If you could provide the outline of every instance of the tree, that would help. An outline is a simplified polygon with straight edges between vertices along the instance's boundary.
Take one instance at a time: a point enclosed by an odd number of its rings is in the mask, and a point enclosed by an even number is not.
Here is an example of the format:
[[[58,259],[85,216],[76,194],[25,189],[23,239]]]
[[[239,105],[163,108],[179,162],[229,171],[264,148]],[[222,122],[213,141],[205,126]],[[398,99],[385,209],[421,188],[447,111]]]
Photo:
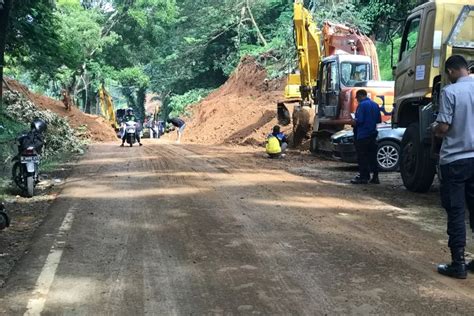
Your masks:
[[[4,59],[7,33],[10,9],[11,9],[11,0],[0,0],[0,106],[2,105],[3,87],[3,73],[5,58]]]
[[[61,52],[59,49],[59,42],[57,34],[59,27],[54,13],[55,7],[53,0],[15,0],[14,5],[12,6],[9,18],[9,27],[10,31],[7,35],[6,48],[6,53],[10,60],[10,66],[20,65],[32,72],[38,77],[42,74],[54,72],[60,65]]]
[[[63,1],[59,1],[56,14],[61,26],[58,31],[60,39],[60,47],[62,54],[62,64],[59,72],[56,69],[56,74],[61,74],[60,85],[69,90],[73,97],[80,100],[87,112],[90,112],[90,104],[100,83],[101,78],[97,78],[96,73],[104,63],[101,57],[101,53],[107,46],[112,45],[118,41],[118,37],[111,29],[114,24],[114,19],[117,15],[116,12],[105,13],[99,8],[95,8],[85,9],[79,2]],[[106,17],[107,13],[110,17]]]

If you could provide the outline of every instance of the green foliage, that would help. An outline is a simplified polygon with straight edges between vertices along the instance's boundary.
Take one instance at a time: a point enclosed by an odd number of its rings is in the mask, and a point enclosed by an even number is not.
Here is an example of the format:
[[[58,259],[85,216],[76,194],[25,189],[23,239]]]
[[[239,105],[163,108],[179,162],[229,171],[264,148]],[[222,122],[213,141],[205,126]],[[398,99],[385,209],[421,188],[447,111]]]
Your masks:
[[[358,1],[350,0],[343,0],[338,2],[336,6],[334,3],[330,5],[321,1],[317,1],[315,5],[313,14],[314,14],[315,21],[321,23],[327,20],[337,23],[345,24],[351,26],[355,27],[366,33],[370,32],[371,26],[371,22],[364,9],[360,9]]]
[[[182,113],[188,104],[195,102],[197,97],[225,82],[244,55],[253,55],[267,70],[271,78],[283,76],[296,66],[296,53],[293,36],[293,1],[281,0],[160,0],[56,0],[56,6],[51,5],[51,0],[16,0],[11,20],[12,28],[9,38],[7,62],[9,66],[7,72],[34,87],[51,95],[58,95],[61,88],[67,86],[85,110],[89,111],[97,90],[102,83],[116,88],[115,100],[120,100],[120,106],[133,106],[138,114],[144,112],[145,93],[151,90],[166,100],[169,94],[167,112]],[[383,79],[390,79],[390,38],[401,22],[418,1],[356,0],[306,0],[304,5],[312,10],[317,22],[321,23],[325,20],[348,24],[376,37]]]
[[[376,44],[379,60],[379,66],[381,74],[381,80],[393,80],[392,67],[397,64],[399,51],[401,40],[401,36],[397,36],[391,40],[393,40],[393,54],[391,57],[392,51],[392,44],[390,43],[379,42]],[[392,65],[392,60],[393,62],[394,65]]]
[[[4,102],[6,115],[11,119],[24,125],[28,125],[36,118],[41,118],[48,124],[48,128],[45,134],[45,147],[43,153],[43,157],[48,158],[53,157],[62,153],[80,153],[84,144],[84,141],[78,138],[75,130],[71,128],[66,118],[60,116],[48,110],[41,110],[19,93],[7,91],[5,94]]]
[[[12,119],[6,114],[4,110],[0,109],[0,176],[2,175],[9,174],[11,165],[11,159],[16,153],[15,140],[17,135],[28,127],[24,124]],[[1,177],[0,178],[0,197],[2,193],[2,187],[7,187],[7,184],[3,185]]]
[[[0,166],[9,166],[11,159],[15,153],[15,142],[16,136],[24,130],[27,129],[27,125],[23,123],[13,119],[8,116],[4,109],[0,109]],[[4,172],[6,171],[0,169],[0,173]]]
[[[184,115],[189,115],[189,112],[187,110],[190,105],[200,102],[204,98],[213,90],[207,89],[195,89],[187,92],[181,95],[177,95],[171,96],[164,106],[161,114],[165,117],[176,117]]]
[[[69,69],[74,70],[85,62],[88,62],[93,53],[98,54],[106,47],[117,43],[119,38],[117,34],[112,32],[105,36],[102,33],[102,22],[103,16],[96,10],[85,10],[77,1],[67,0],[59,0],[55,14],[61,26],[58,30],[62,54],[63,64]]]
[[[54,13],[54,8],[49,0],[16,0],[10,13],[9,22],[9,31],[7,34],[6,53],[9,57],[8,61],[14,65],[20,65],[35,72],[37,74],[45,72],[49,73],[59,67],[58,56],[61,55],[60,43],[57,31],[60,25]]]

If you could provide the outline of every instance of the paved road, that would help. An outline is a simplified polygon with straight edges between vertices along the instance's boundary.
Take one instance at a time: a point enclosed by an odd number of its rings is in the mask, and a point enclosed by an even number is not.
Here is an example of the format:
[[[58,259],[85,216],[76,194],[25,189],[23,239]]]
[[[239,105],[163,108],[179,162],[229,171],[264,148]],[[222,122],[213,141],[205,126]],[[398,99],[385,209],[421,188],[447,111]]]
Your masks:
[[[94,145],[80,162],[59,198],[51,207],[49,216],[35,236],[31,249],[19,263],[1,293],[0,311],[8,315],[34,314],[51,315],[65,314],[96,315],[106,314],[129,315],[324,315],[415,314],[419,315],[474,314],[474,276],[463,282],[437,276],[433,263],[446,258],[444,236],[437,231],[428,231],[408,218],[406,210],[369,194],[366,188],[352,187],[330,179],[304,177],[285,171],[284,162],[271,163],[250,150],[150,143],[141,148],[120,148],[115,144]]]

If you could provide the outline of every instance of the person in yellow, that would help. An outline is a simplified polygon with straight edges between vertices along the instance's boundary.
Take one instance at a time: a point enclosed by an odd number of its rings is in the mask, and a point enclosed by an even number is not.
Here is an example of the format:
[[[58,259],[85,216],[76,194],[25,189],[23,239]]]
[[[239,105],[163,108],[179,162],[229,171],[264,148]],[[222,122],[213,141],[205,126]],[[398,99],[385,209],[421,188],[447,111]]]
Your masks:
[[[266,152],[270,158],[276,158],[283,157],[286,150],[288,146],[288,141],[286,135],[280,131],[280,126],[277,125],[273,127],[273,132],[267,136],[266,143]]]

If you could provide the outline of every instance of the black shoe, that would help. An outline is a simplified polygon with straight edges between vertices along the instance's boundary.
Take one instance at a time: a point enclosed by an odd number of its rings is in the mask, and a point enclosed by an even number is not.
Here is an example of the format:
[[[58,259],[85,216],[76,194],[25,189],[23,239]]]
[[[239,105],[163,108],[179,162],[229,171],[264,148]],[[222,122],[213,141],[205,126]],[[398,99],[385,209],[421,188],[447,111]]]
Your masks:
[[[357,176],[349,182],[352,184],[368,184],[368,180],[366,179],[361,178],[360,176]]]
[[[471,260],[470,262],[466,264],[466,269],[469,270],[469,271],[474,273],[474,260]]]
[[[452,264],[444,264],[438,265],[437,269],[440,274],[454,278],[461,279],[467,279],[467,272],[464,255],[464,248],[460,248],[451,250],[452,260]]]
[[[454,278],[461,279],[466,279],[467,275],[466,264],[456,263],[452,262],[454,263],[448,264],[444,264],[438,265],[437,269],[440,274]]]
[[[123,142],[120,146],[120,147],[124,147],[124,146]]]
[[[380,184],[380,180],[379,180],[378,176],[374,176],[369,182],[369,183],[374,184]]]
[[[139,146],[143,146],[143,144],[141,143],[139,143]]]

